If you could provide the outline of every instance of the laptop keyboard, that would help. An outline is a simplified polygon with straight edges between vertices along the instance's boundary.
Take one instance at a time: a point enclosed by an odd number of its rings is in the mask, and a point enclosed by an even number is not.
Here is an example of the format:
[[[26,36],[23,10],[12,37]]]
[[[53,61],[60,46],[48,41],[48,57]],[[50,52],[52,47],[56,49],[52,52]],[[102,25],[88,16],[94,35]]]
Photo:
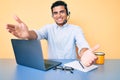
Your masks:
[[[54,64],[50,63],[49,64],[50,60],[48,61],[49,60],[44,60],[45,66],[47,68],[48,68]]]
[[[53,64],[51,64],[45,63],[45,67],[48,68]]]

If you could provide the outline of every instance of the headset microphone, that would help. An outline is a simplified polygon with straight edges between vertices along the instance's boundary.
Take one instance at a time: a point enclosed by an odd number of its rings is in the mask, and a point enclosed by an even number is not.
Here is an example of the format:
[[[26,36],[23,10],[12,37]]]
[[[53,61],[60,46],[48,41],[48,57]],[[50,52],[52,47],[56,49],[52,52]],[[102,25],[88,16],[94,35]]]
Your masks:
[[[68,12],[67,16],[68,14],[68,16],[66,20],[64,20],[64,23],[67,23],[68,19],[69,21],[70,16],[70,12]]]

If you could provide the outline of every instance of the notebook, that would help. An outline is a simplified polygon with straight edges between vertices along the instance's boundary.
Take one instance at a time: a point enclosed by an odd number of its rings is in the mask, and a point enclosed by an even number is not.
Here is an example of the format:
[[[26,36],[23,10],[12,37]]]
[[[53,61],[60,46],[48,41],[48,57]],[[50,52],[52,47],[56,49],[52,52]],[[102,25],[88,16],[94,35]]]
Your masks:
[[[88,67],[85,67],[85,65],[83,70],[83,68],[79,62],[80,61],[75,60],[71,62],[69,62],[63,65],[66,66],[71,67],[77,70],[84,72],[88,72],[98,68],[98,66],[96,65],[92,65]]]
[[[39,70],[43,70],[45,71],[50,69],[61,64],[62,63],[54,60],[44,60],[42,52],[42,49],[41,44],[39,40],[27,40],[15,39],[11,39],[13,49],[15,57],[17,64],[25,66],[32,68],[39,69]]]

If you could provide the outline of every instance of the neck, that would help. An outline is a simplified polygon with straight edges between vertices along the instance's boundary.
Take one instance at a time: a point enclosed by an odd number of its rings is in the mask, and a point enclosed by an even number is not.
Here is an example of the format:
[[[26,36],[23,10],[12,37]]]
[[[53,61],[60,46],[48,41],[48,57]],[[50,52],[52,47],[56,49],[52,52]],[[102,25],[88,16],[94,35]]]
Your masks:
[[[56,24],[61,27],[65,25],[67,22],[62,24],[57,24],[56,22]]]

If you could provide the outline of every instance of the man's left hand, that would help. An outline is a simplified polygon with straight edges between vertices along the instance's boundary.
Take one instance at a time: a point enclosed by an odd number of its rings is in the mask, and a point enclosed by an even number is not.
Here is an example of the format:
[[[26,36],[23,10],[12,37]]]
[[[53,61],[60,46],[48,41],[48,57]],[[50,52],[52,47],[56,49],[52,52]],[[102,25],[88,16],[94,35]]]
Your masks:
[[[82,57],[81,58],[81,63],[85,66],[87,67],[91,65],[95,62],[96,59],[97,61],[97,56],[93,53],[101,46],[97,45],[93,47],[94,48],[89,49],[83,53]]]

